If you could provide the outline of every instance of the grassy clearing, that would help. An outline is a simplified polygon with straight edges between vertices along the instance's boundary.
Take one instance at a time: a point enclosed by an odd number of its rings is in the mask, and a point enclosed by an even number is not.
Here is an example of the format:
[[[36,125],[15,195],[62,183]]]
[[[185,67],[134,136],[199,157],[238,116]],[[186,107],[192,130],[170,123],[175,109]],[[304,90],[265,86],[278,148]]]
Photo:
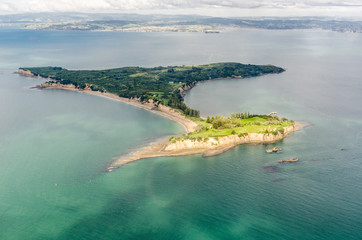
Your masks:
[[[129,77],[139,77],[148,75],[148,73],[146,72],[139,72],[141,73],[137,73],[129,75]]]
[[[240,137],[247,135],[249,133],[259,133],[272,134],[276,135],[279,133],[284,133],[284,127],[290,126],[294,125],[294,121],[284,118],[280,119],[276,116],[256,115],[251,115],[249,118],[249,114],[242,115],[247,118],[238,118],[233,116],[229,117],[225,117],[217,116],[212,118],[208,117],[206,121],[200,118],[192,117],[188,118],[193,121],[198,124],[198,125],[195,131],[181,136],[174,136],[169,139],[174,142],[180,140],[191,139],[195,139],[199,140],[206,139],[212,137],[222,137],[230,135],[237,135]]]

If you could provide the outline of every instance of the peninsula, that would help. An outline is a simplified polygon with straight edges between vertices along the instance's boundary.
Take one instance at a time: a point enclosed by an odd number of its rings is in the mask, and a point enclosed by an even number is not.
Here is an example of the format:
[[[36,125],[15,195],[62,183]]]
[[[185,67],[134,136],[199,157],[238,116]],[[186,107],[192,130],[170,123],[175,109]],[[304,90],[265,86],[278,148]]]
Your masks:
[[[198,82],[215,79],[222,79],[226,81],[231,78],[239,78],[254,77],[274,73],[282,73],[284,69],[271,65],[254,65],[229,62],[192,66],[175,66],[147,68],[135,67],[127,67],[104,70],[69,70],[59,67],[45,67],[19,68],[18,74],[48,79],[40,88],[51,88],[78,91],[99,95],[119,100],[151,111],[169,118],[178,122],[184,126],[187,133],[180,136],[173,136],[167,141],[160,143],[155,143],[143,150],[121,158],[112,164],[110,168],[118,167],[129,162],[145,158],[164,156],[176,156],[194,154],[201,154],[208,156],[219,154],[237,145],[244,143],[267,143],[281,140],[296,129],[294,121],[278,117],[273,114],[265,115],[257,115],[246,112],[242,113],[235,113],[227,117],[219,116],[207,117],[207,119],[200,118],[199,111],[188,107],[183,101],[184,92],[195,86]]]

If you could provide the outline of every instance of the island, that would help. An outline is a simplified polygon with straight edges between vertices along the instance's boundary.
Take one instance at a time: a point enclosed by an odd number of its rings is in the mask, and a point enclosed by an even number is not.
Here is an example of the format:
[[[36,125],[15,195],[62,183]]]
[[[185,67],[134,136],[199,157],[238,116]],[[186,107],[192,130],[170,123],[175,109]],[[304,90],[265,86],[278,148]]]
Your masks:
[[[271,65],[256,65],[227,62],[190,66],[174,66],[146,68],[142,67],[126,67],[102,70],[69,70],[59,67],[25,67],[19,68],[18,74],[48,79],[38,88],[45,89],[60,89],[85,92],[115,99],[146,109],[176,121],[185,127],[186,133],[178,136],[171,136],[168,141],[154,143],[142,150],[122,157],[110,165],[109,170],[139,159],[163,156],[177,156],[193,154],[203,154],[203,156],[210,156],[222,153],[240,144],[247,143],[269,143],[281,140],[296,129],[295,121],[277,117],[275,113],[257,115],[248,112],[234,113],[229,116],[208,116],[204,118],[200,117],[200,112],[187,106],[183,101],[185,92],[195,86],[198,82],[219,79],[226,81],[232,78],[246,78],[260,76],[265,74],[282,73],[284,69]]]

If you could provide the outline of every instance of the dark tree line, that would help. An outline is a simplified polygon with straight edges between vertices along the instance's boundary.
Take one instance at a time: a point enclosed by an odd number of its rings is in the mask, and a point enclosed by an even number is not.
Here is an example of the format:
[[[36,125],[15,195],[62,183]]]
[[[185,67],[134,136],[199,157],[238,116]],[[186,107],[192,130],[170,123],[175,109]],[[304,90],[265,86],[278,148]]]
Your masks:
[[[183,103],[183,99],[178,88],[182,87],[193,86],[196,82],[218,78],[241,77],[251,77],[271,73],[279,73],[284,71],[284,69],[270,65],[248,65],[237,63],[216,63],[214,64],[202,65],[190,67],[181,66],[157,67],[153,68],[127,67],[104,70],[69,70],[59,67],[22,68],[22,69],[31,71],[34,75],[52,79],[63,84],[72,84],[81,89],[88,87],[93,91],[110,92],[126,98],[137,98],[143,101],[147,101],[151,99],[158,103],[166,105],[181,110],[185,115],[199,117],[199,111],[189,108]]]

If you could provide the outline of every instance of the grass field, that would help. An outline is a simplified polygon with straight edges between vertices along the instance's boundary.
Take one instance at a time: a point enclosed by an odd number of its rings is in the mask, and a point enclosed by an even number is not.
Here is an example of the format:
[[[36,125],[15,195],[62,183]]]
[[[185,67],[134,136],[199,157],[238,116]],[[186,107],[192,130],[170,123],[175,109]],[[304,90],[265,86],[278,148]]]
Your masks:
[[[215,117],[214,122],[211,120],[207,121],[199,118],[189,118],[193,121],[198,124],[196,131],[180,136],[174,136],[170,138],[171,141],[175,141],[189,139],[203,139],[211,137],[222,137],[232,135],[244,136],[249,133],[255,133],[276,134],[284,132],[284,127],[290,126],[294,125],[294,121],[290,121],[284,118],[280,119],[275,116],[269,116],[262,115],[258,116],[248,118],[240,119],[230,117]],[[224,121],[221,126],[215,128],[215,121],[219,121],[221,119]]]

